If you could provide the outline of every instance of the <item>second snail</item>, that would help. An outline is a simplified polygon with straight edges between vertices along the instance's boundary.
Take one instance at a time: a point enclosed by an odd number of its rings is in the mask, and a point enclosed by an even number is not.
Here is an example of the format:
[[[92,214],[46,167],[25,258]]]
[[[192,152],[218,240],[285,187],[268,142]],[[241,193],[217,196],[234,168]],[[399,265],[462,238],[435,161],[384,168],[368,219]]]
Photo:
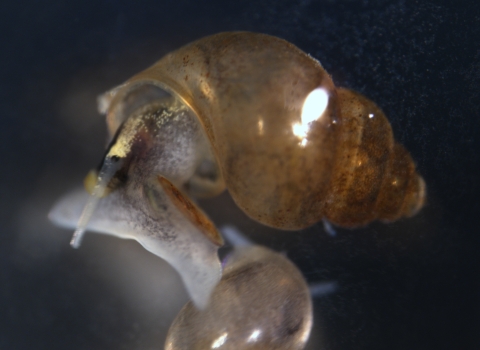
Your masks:
[[[202,350],[211,349],[234,350],[274,350],[302,350],[309,339],[312,323],[312,304],[309,289],[300,271],[284,256],[264,247],[253,245],[244,247],[236,247],[225,260],[222,278],[212,293],[209,303],[205,309],[199,310],[192,302],[188,302],[179,313],[170,327],[165,344],[165,350]]]
[[[200,39],[169,54],[149,68],[99,98],[99,110],[106,115],[110,142],[100,167],[86,176],[85,185],[89,194],[77,192],[67,196],[52,210],[51,219],[60,225],[77,228],[71,244],[78,247],[85,229],[137,240],[148,250],[168,261],[180,274],[196,305],[203,308],[222,273],[216,251],[223,241],[214,225],[195,203],[195,198],[214,196],[227,189],[239,207],[253,219],[269,226],[287,230],[302,229],[324,219],[338,226],[353,227],[364,225],[374,220],[391,221],[416,214],[425,203],[426,187],[408,152],[394,140],[391,126],[380,108],[359,93],[335,86],[331,78],[318,61],[285,40],[264,34],[244,32],[226,32]]]

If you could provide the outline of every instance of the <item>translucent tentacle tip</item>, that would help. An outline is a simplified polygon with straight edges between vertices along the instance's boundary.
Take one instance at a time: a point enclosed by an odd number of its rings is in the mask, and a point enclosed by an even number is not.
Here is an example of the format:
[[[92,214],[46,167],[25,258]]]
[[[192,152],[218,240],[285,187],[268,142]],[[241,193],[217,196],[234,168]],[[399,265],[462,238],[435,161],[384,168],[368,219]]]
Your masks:
[[[115,157],[109,157],[107,156],[104,161],[95,183],[89,199],[85,206],[78,222],[70,243],[73,248],[79,248],[80,246],[89,222],[97,206],[99,201],[106,193],[108,184],[120,167],[122,163],[121,158]],[[91,177],[93,173],[91,171],[87,177]]]

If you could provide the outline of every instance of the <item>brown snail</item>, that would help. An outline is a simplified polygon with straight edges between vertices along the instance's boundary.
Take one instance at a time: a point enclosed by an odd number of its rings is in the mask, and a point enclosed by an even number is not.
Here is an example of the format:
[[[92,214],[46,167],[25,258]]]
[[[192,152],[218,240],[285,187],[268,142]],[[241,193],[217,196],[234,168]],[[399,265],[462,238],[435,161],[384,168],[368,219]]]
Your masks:
[[[339,226],[359,226],[376,219],[391,220],[416,213],[423,205],[425,194],[424,181],[415,172],[415,167],[408,153],[394,140],[390,125],[382,112],[373,102],[353,91],[335,87],[330,77],[319,62],[284,40],[263,34],[241,32],[217,34],[192,43],[169,54],[148,69],[135,76],[114,91],[106,111],[108,126],[112,137],[137,105],[149,103],[155,96],[141,96],[142,102],[138,101],[140,93],[163,90],[180,99],[198,118],[207,135],[220,171],[215,179],[219,185],[210,190],[201,188],[206,195],[219,193],[222,174],[229,191],[239,207],[256,220],[267,225],[284,229],[299,229],[307,227],[324,218]],[[323,91],[313,104],[314,117],[302,123],[302,113],[306,97],[314,90]],[[306,131],[302,134],[296,127],[304,124]]]
[[[189,301],[182,309],[171,326],[166,339],[165,350],[191,350],[214,349],[232,350],[253,349],[299,350],[303,349],[309,337],[312,325],[312,304],[309,289],[300,271],[284,256],[261,246],[236,247],[227,259],[222,278],[212,293],[209,303],[204,310],[199,310]]]
[[[414,164],[408,152],[394,140],[391,128],[384,114],[372,101],[353,91],[336,87],[319,62],[288,42],[268,35],[244,32],[218,34],[198,40],[167,55],[155,64],[99,98],[99,110],[106,115],[111,141],[100,169],[86,177],[86,187],[92,195],[82,214],[81,208],[87,199],[77,194],[62,201],[51,213],[51,219],[65,226],[77,226],[71,245],[78,246],[85,229],[136,239],[147,249],[169,261],[179,271],[196,305],[205,306],[210,292],[220,278],[221,271],[216,252],[222,241],[214,226],[187,196],[202,197],[217,195],[226,187],[239,207],[252,218],[266,225],[289,230],[304,228],[324,219],[341,226],[354,227],[376,220],[392,221],[400,217],[413,215],[425,204],[425,181],[416,173]]]

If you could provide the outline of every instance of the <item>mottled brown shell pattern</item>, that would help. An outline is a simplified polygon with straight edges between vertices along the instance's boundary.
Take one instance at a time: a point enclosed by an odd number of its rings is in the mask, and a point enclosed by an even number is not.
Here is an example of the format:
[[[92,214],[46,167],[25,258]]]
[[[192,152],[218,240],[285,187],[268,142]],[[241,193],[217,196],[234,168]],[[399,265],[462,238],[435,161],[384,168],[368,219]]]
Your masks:
[[[106,110],[109,130],[112,136],[128,116],[126,105],[146,86],[154,86],[164,90],[182,100],[199,119],[207,135],[226,186],[238,206],[252,218],[264,224],[283,229],[302,229],[324,219],[341,226],[354,227],[376,220],[390,221],[415,214],[424,204],[426,193],[424,181],[416,172],[414,163],[406,150],[395,141],[390,125],[383,113],[372,101],[353,91],[335,87],[330,76],[318,61],[284,40],[268,35],[245,32],[229,32],[206,37],[176,50],[111,92]],[[299,138],[293,127],[302,122],[302,109],[308,94],[320,88],[329,100],[322,114],[308,125],[308,133]]]

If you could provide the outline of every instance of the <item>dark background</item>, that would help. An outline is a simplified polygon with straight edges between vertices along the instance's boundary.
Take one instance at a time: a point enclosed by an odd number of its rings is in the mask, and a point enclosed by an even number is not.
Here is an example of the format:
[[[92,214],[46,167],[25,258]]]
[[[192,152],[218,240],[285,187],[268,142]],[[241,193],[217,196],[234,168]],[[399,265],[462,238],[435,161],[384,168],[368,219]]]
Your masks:
[[[1,49],[0,54],[0,147],[2,163],[0,181],[0,349],[163,349],[166,329],[187,298],[175,273],[159,259],[145,251],[136,243],[88,233],[81,250],[72,250],[68,244],[72,232],[53,227],[45,217],[56,199],[70,189],[79,185],[88,170],[97,164],[103,152],[106,132],[103,119],[96,113],[96,96],[149,65],[169,51],[202,36],[228,30],[248,30],[277,35],[292,42],[321,61],[337,85],[350,87],[369,96],[383,108],[392,124],[396,138],[409,149],[428,185],[428,204],[417,217],[388,225],[375,223],[361,230],[338,230],[336,238],[326,235],[321,224],[299,233],[279,233],[251,222],[238,210],[227,195],[201,202],[217,225],[234,224],[256,241],[286,253],[301,269],[309,282],[337,281],[339,288],[334,294],[315,299],[315,323],[308,349],[480,349],[479,206],[480,28],[480,6],[476,1],[460,2],[323,0],[234,2],[220,1],[77,1],[4,1],[0,6]]]

